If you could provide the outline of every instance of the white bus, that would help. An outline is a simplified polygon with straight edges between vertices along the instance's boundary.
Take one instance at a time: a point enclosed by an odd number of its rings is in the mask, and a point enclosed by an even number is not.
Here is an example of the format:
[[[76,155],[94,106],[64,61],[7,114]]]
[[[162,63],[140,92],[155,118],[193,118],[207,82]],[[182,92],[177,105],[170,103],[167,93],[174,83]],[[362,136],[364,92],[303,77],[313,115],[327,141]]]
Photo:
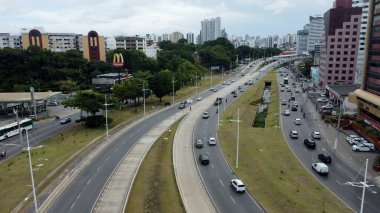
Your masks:
[[[8,138],[18,134],[20,133],[20,131],[18,127],[18,123],[17,122],[13,122],[15,123],[8,124],[0,127],[0,141]],[[21,132],[25,132],[24,131],[33,129],[33,121],[30,119],[27,118],[20,121],[20,126]]]

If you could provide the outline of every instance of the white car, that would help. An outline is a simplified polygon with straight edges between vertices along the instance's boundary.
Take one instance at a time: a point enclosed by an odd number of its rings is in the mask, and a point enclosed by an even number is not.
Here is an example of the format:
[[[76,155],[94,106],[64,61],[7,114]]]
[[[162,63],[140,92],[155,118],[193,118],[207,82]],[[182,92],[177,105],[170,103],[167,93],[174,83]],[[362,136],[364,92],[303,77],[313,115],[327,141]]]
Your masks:
[[[204,119],[210,118],[208,117],[210,116],[208,112],[204,112],[202,116],[203,120]]]
[[[197,101],[201,101],[203,98],[202,97],[198,97],[197,100]]]
[[[290,110],[285,110],[284,113],[285,116],[290,116]]]
[[[237,80],[233,79],[232,78],[232,82],[235,82]]]
[[[324,98],[318,98],[317,101],[323,103],[327,103],[329,100],[330,99]]]
[[[301,119],[300,118],[296,118],[295,120],[294,118],[294,124],[297,125],[301,125]]]
[[[327,176],[329,172],[329,169],[327,165],[323,163],[314,163],[313,162],[312,167],[317,173],[321,175],[325,175]]]
[[[315,139],[321,139],[321,137],[320,132],[315,131],[311,133],[312,138]]]
[[[365,142],[355,145],[352,146],[352,150],[356,152],[361,151],[361,152],[363,151],[367,151],[367,152],[371,151],[375,151],[374,144],[366,142]]]
[[[209,142],[208,140],[209,145],[216,145],[216,139],[214,137],[210,137]]]
[[[231,183],[231,187],[235,190],[233,191],[240,192],[245,192],[245,186],[243,182],[241,180],[237,179],[232,179],[230,183]]]
[[[212,87],[211,86],[210,91],[214,91],[215,89],[216,88]]]
[[[333,109],[335,107],[331,104],[327,104],[327,105],[322,106],[322,109],[327,110]]]
[[[229,81],[228,80],[227,85],[230,85],[232,83]]]
[[[294,139],[298,139],[298,132],[294,130],[292,131],[290,131],[290,138]]]

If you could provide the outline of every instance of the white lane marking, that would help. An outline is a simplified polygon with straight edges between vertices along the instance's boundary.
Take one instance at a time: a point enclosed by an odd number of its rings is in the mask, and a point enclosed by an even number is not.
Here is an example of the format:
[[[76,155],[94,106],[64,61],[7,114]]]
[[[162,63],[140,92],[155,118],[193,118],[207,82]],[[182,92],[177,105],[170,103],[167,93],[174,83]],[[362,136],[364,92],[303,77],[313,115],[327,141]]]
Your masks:
[[[220,182],[222,186],[224,186],[223,182],[219,179]]]
[[[236,204],[235,200],[231,197],[233,196],[230,196],[230,197],[234,204]]]
[[[88,180],[86,184],[87,186],[92,180],[92,178]]]
[[[101,168],[101,166],[99,166],[96,171],[98,172]]]
[[[81,196],[81,194],[79,194],[76,199],[77,201]]]
[[[72,209],[76,203],[75,201],[71,206],[70,209]]]
[[[212,168],[215,168],[213,164],[211,164]]]
[[[108,157],[104,160],[107,161],[108,161],[110,157]]]
[[[359,200],[360,200],[362,199],[358,196],[355,197]]]

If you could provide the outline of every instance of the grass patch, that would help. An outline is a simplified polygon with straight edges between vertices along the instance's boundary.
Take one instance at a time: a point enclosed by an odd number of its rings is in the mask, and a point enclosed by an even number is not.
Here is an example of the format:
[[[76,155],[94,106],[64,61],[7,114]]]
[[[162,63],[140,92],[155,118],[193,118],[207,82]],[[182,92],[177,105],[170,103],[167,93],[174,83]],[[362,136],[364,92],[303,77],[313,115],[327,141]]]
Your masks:
[[[224,125],[219,128],[218,135],[223,152],[230,165],[235,165],[236,151],[236,124],[227,120],[236,119],[238,106],[242,113],[240,127],[239,168],[234,171],[246,184],[248,189],[268,213],[269,212],[352,212],[345,205],[319,183],[301,164],[292,153],[285,141],[280,128],[278,128],[279,122],[279,116],[278,112],[279,100],[276,75],[273,71],[266,76],[259,83],[243,94],[245,97],[237,99],[223,114]],[[257,109],[250,105],[251,102],[261,98],[261,92],[256,92],[264,90],[264,80],[272,81],[271,95],[265,128],[252,128],[250,124],[252,116],[255,114]]]
[[[45,178],[50,174],[66,160],[79,150],[84,149],[96,138],[105,134],[105,128],[91,129],[87,129],[78,124],[74,127],[70,128],[40,143],[43,148],[32,151],[32,161],[34,170],[35,184],[37,187],[44,179],[48,182],[38,188],[36,193],[42,192],[49,183],[62,172],[66,169],[70,162],[54,174],[47,181]],[[21,153],[9,159],[6,163],[0,164],[0,169],[1,173],[0,180],[0,200],[1,212],[11,212],[19,203],[25,199],[32,190],[29,169],[28,157],[27,153]],[[124,122],[126,125],[134,121],[131,119],[137,116],[143,114],[143,106],[139,105],[136,113],[134,107],[125,108],[122,110],[112,110],[108,114],[114,121],[108,126],[112,128]],[[176,92],[176,100],[185,98],[195,93],[196,89],[195,86],[187,86]],[[153,96],[146,100],[147,112],[154,106],[160,106],[159,99]],[[205,79],[198,82],[198,91],[201,91],[210,86],[210,79]],[[213,78],[213,83],[221,82],[221,78]],[[165,96],[163,100],[172,101],[171,96]],[[43,163],[43,166],[38,168],[36,166]],[[61,133],[63,134],[64,141],[61,140]],[[28,201],[31,202],[33,198]]]
[[[172,212],[179,213],[185,211],[176,183],[173,166],[173,158],[172,152],[174,136],[180,121],[178,121],[171,127],[172,133],[166,132],[155,142],[147,154],[139,170],[133,185],[126,210],[125,212],[135,213],[140,212]]]

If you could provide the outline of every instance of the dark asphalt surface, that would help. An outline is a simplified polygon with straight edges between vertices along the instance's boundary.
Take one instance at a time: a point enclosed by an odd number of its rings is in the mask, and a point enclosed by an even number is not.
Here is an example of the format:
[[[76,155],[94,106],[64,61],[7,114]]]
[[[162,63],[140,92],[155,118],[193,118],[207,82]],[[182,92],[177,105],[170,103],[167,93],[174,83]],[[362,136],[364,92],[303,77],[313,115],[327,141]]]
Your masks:
[[[212,146],[208,145],[208,139],[211,137],[216,137],[216,131],[218,119],[216,111],[218,107],[213,105],[208,110],[211,116],[207,119],[203,119],[201,114],[194,132],[194,143],[197,139],[201,139],[204,143],[204,147],[200,149],[194,147],[194,156],[197,161],[197,165],[201,174],[202,179],[219,213],[220,212],[224,212],[228,213],[233,212],[237,212],[241,213],[246,212],[263,212],[263,211],[257,202],[252,198],[248,192],[240,193],[235,192],[230,185],[230,180],[236,177],[223,156],[219,147],[218,138],[217,139],[217,146]],[[220,114],[226,106],[234,99],[230,92],[228,96],[223,98],[223,103],[219,107]],[[198,155],[207,153],[210,158],[210,165],[202,165],[198,159]],[[238,88],[239,84],[233,84],[228,86],[225,86],[232,91]],[[249,86],[241,85],[245,92]],[[224,102],[227,97],[228,103]],[[239,96],[242,92],[238,92]]]
[[[358,182],[363,181],[364,172],[359,174],[359,171],[341,160],[335,155],[334,151],[330,149],[325,140],[323,134],[321,140],[316,140],[316,150],[309,150],[303,143],[303,139],[310,138],[311,131],[319,131],[318,127],[313,119],[313,114],[311,110],[305,107],[305,100],[302,98],[301,93],[295,93],[294,88],[290,87],[293,80],[289,79],[290,88],[292,88],[292,92],[300,106],[298,111],[296,112],[291,111],[289,116],[282,115],[285,109],[289,109],[287,105],[281,105],[282,129],[290,147],[301,162],[321,183],[336,195],[345,203],[356,212],[359,212],[360,208],[362,192],[362,188],[355,187],[345,184],[350,181],[354,181]],[[376,213],[380,212],[380,190],[375,186],[366,190],[365,198],[364,211],[366,213]],[[327,153],[331,154],[333,160],[329,168],[329,173],[328,177],[321,176],[311,169],[311,164],[314,162],[320,162],[317,155],[320,153]],[[292,130],[297,130],[299,135],[299,139],[291,139],[288,133]],[[280,92],[280,100],[284,99],[287,100],[290,98],[290,92]],[[301,117],[302,125],[294,125],[293,119]],[[303,119],[303,113],[300,112],[300,107],[303,107],[306,117]],[[279,82],[282,81],[282,77],[278,76]],[[370,180],[368,184],[374,184]],[[290,105],[294,102],[292,101]]]

